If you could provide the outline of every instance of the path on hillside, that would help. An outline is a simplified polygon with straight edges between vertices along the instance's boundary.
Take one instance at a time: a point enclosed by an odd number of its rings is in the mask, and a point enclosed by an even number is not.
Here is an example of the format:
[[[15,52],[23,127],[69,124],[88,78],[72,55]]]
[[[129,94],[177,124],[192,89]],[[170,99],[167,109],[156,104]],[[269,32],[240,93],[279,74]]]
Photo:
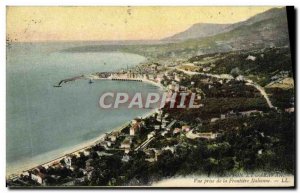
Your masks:
[[[252,86],[256,88],[265,99],[270,109],[271,108],[276,108],[274,109],[278,108],[274,106],[273,105],[270,100],[269,97],[266,92],[264,88],[258,84],[253,82],[253,81],[244,77],[244,79],[246,83],[246,85]],[[177,68],[175,69],[189,75],[203,75],[217,78],[228,79],[234,79],[231,75],[227,74],[220,74],[222,75],[216,74],[212,74],[206,73],[194,72],[188,71],[181,69]]]

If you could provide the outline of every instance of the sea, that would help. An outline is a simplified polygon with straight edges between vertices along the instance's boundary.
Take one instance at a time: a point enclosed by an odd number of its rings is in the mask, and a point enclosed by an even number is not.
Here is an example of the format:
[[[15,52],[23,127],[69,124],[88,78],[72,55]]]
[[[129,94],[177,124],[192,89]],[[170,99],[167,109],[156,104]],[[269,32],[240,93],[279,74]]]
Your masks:
[[[98,103],[102,92],[118,92],[137,93],[160,92],[158,87],[143,82],[127,81],[94,80],[91,85],[88,80],[78,80],[66,83],[59,87],[54,87],[60,80],[91,73],[115,71],[136,66],[147,59],[142,56],[130,53],[112,52],[83,52],[77,53],[63,52],[64,49],[79,46],[76,42],[43,42],[39,43],[13,43],[7,47],[6,56],[7,60],[6,67],[6,165],[7,175],[19,172],[57,158],[77,149],[120,126],[136,117],[149,113],[152,109],[133,109],[129,110],[125,107],[117,109],[106,109],[100,108]]]

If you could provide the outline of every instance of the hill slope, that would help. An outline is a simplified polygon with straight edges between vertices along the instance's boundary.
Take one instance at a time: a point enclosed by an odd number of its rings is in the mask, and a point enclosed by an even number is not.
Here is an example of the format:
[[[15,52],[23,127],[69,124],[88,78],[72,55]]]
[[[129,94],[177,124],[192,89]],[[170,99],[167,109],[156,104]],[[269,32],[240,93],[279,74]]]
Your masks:
[[[244,21],[232,24],[211,24],[199,23],[195,24],[188,29],[184,31],[163,39],[164,40],[184,40],[201,38],[214,36],[215,35],[231,31],[242,26],[250,26],[255,23],[265,21],[263,20],[267,20],[280,16],[284,16],[282,17],[286,18],[286,12],[285,8],[274,8],[264,12],[256,15]]]
[[[182,32],[176,34],[170,37],[168,37],[162,40],[183,40],[195,38],[199,38],[212,36],[223,32],[229,31],[231,28],[228,27],[232,24],[220,24],[202,23],[198,23],[196,24],[195,24],[188,29]]]
[[[124,52],[135,53],[146,56],[147,58],[172,60],[178,58],[186,59],[198,55],[210,53],[226,52],[230,51],[263,48],[276,47],[289,46],[289,41],[287,21],[286,12],[285,8],[274,8],[248,19],[248,20],[230,25],[226,30],[231,27],[231,30],[217,34],[213,36],[191,39],[170,43],[161,44],[143,45],[95,45],[76,47],[62,50],[68,52],[90,52],[113,51],[120,51]]]

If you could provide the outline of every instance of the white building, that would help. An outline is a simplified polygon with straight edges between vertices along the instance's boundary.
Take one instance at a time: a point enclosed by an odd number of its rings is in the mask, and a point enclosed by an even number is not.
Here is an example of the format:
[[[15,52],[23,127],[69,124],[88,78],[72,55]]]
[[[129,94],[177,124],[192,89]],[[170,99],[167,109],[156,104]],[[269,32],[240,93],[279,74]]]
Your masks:
[[[217,133],[208,132],[204,132],[202,133],[198,133],[198,137],[200,138],[207,139],[214,139],[218,137],[220,135]]]
[[[240,112],[242,116],[250,116],[252,114],[262,114],[263,112],[262,111],[254,110],[248,110],[250,111],[246,111]]]
[[[134,136],[135,135],[139,132],[140,126],[140,124],[138,123],[135,124],[130,127],[130,134],[129,132],[130,136]]]
[[[173,147],[168,146],[163,148],[162,149],[162,150],[167,151],[168,150],[172,152],[173,154],[175,152],[175,148]]]
[[[67,167],[71,167],[72,165],[72,156],[70,155],[66,155],[66,158],[65,156],[64,161]]]
[[[292,108],[287,108],[286,107],[285,112],[292,113],[294,112],[294,107],[290,107]]]
[[[120,148],[129,149],[131,148],[131,139],[127,138],[126,137],[122,143],[121,142]]]
[[[168,132],[167,131],[163,131],[162,133],[161,131],[161,136],[165,136]]]
[[[153,137],[154,137],[155,133],[155,131],[150,132],[147,136],[147,139],[149,139]]]
[[[236,77],[236,80],[239,81],[244,81],[244,79],[245,81],[244,76],[240,75]]]
[[[245,59],[248,60],[255,61],[256,59],[256,57],[255,56],[247,55],[249,56]]]
[[[203,72],[209,72],[211,69],[211,67],[205,67],[201,70],[203,70]]]
[[[40,184],[44,184],[45,182],[45,175],[43,173],[39,172],[36,170],[32,172],[31,175],[31,179],[35,181]]]
[[[129,155],[125,154],[125,156],[124,154],[121,160],[124,162],[128,162],[130,159]]]
[[[90,151],[86,150],[85,149],[83,153],[85,156],[89,156],[90,155]]]
[[[211,122],[215,122],[220,119],[218,118],[211,118]]]
[[[113,133],[107,137],[109,138],[111,142],[115,142],[117,138],[117,133]]]

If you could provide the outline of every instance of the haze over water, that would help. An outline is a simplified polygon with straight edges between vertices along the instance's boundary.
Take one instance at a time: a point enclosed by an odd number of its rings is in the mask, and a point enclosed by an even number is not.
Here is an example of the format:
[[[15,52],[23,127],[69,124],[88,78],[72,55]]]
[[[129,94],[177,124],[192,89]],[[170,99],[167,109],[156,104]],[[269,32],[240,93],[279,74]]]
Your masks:
[[[124,53],[70,53],[58,52],[61,49],[72,45],[69,43],[17,43],[7,49],[7,128],[6,132],[7,146],[7,173],[18,171],[25,169],[36,164],[40,164],[63,155],[70,150],[75,149],[86,142],[94,139],[118,126],[123,124],[137,116],[140,116],[150,111],[149,109],[141,109],[129,110],[125,108],[114,110],[104,110],[99,107],[98,102],[101,93],[108,91],[113,92],[119,91],[132,93],[139,92],[145,93],[150,92],[157,92],[159,89],[151,85],[140,82],[128,82],[95,80],[93,84],[89,84],[87,80],[78,80],[64,84],[61,88],[53,88],[60,80],[94,72],[113,71],[128,67],[135,66],[146,59],[142,56]]]

